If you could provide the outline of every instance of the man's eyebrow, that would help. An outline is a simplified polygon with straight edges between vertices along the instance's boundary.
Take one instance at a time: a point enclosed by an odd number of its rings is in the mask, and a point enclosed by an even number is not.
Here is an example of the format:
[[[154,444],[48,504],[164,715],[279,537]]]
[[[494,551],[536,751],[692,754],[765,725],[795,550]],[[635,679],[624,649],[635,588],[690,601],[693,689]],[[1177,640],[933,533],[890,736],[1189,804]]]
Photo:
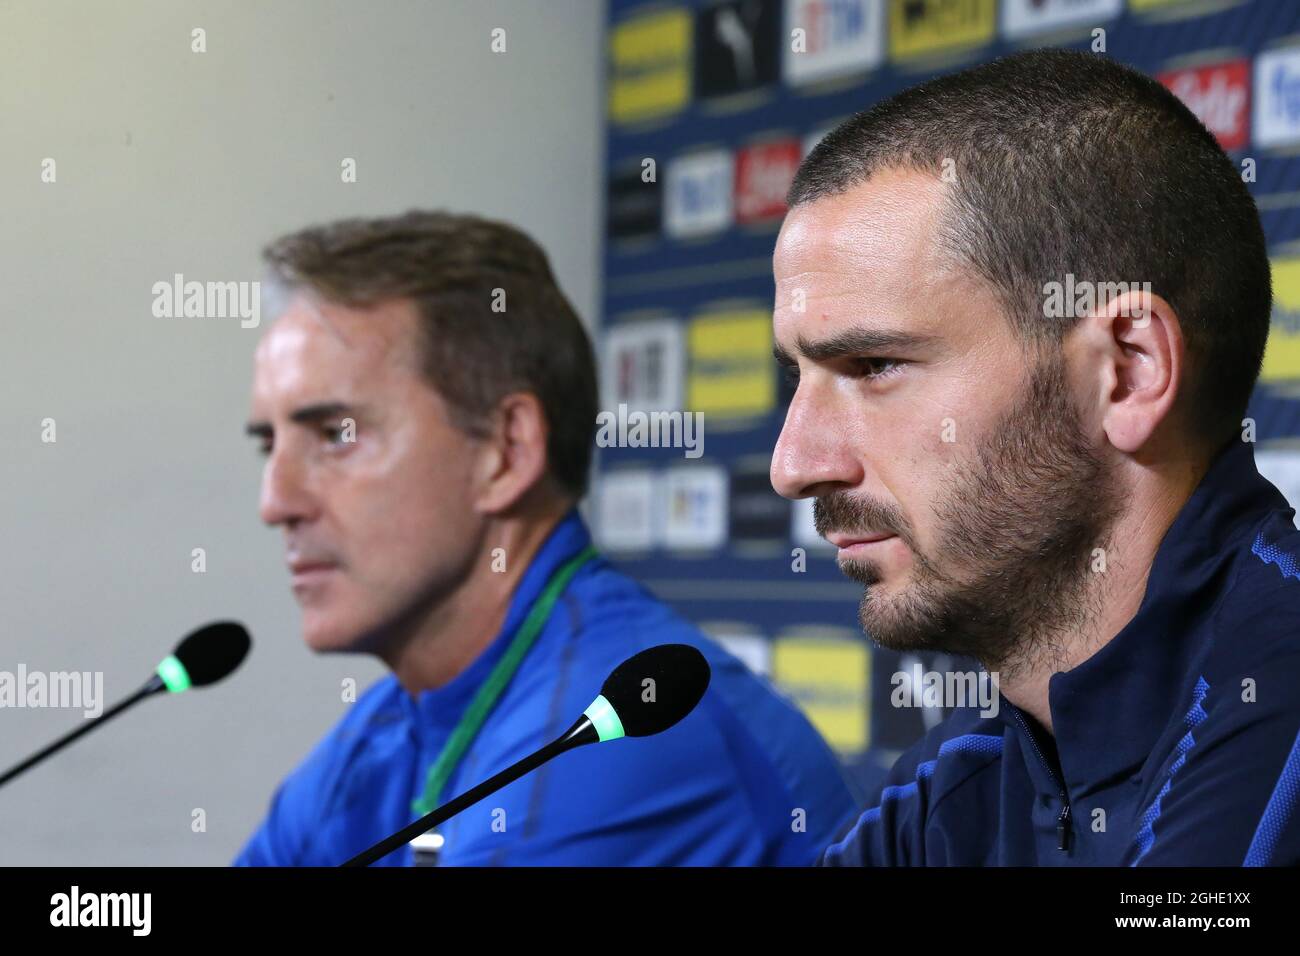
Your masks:
[[[894,330],[859,329],[844,330],[819,341],[811,341],[801,335],[796,342],[796,351],[813,362],[822,362],[838,358],[877,353],[900,352],[910,352],[925,348],[938,341],[938,336]],[[779,345],[775,345],[773,351],[777,362],[783,365],[796,364],[790,353]]]
[[[778,364],[784,367],[793,367],[798,364],[793,357],[778,343],[774,343],[773,348],[773,356]]]
[[[295,410],[290,416],[290,420],[299,424],[306,424],[336,418],[349,411],[350,407],[347,403],[334,401],[312,404]],[[246,434],[253,437],[267,437],[271,435],[273,429],[269,423],[264,421],[250,421],[246,426]]]

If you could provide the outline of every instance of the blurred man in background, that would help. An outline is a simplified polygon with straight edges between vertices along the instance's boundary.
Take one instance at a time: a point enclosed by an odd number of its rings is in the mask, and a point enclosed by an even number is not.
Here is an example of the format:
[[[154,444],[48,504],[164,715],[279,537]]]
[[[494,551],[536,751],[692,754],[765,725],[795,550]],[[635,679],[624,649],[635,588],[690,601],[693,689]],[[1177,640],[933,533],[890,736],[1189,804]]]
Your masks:
[[[817,529],[839,548],[840,570],[866,586],[859,613],[864,631],[888,649],[968,654],[999,678],[1000,706],[992,716],[961,708],[898,760],[881,797],[825,862],[863,865],[1300,864],[1300,694],[1300,536],[1285,498],[1256,471],[1246,410],[1265,349],[1270,320],[1270,267],[1256,207],[1237,169],[1193,113],[1162,85],[1103,56],[1043,49],[927,82],[854,117],[826,136],[798,170],[774,258],[776,355],[799,379],[772,462],[772,483],[787,498],[814,497]]]
[[[591,702],[613,667],[640,650],[662,643],[691,643],[705,653],[714,676],[694,714],[658,736],[568,752],[443,825],[441,864],[652,865],[804,864],[812,862],[856,809],[836,759],[806,719],[771,688],[596,554],[575,506],[586,490],[598,400],[591,344],[537,245],[511,226],[468,216],[413,212],[395,218],[338,222],[282,238],[266,254],[290,300],[257,349],[250,425],[266,455],[260,507],[265,523],[281,528],[306,642],[314,651],[373,654],[393,672],[369,689],[277,791],[266,819],[237,858],[242,865],[337,865],[560,735]],[[408,865],[414,854],[408,846],[380,862]]]

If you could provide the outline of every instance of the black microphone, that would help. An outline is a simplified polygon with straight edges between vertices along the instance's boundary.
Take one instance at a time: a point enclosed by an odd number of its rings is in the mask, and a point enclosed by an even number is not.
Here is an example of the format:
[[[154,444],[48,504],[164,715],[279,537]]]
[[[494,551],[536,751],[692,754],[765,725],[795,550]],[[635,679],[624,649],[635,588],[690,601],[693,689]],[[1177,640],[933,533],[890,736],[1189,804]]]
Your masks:
[[[209,624],[192,632],[179,643],[173,653],[163,660],[149,680],[139,691],[92,720],[0,775],[0,786],[52,755],[78,738],[146,697],[165,690],[177,694],[191,687],[201,687],[215,683],[234,671],[247,655],[252,640],[243,625],[229,620]]]
[[[368,866],[411,840],[562,753],[587,744],[627,737],[651,736],[672,727],[693,710],[705,693],[712,673],[702,653],[692,645],[668,644],[647,649],[619,664],[602,685],[601,692],[583,714],[561,737],[340,865],[346,867]]]

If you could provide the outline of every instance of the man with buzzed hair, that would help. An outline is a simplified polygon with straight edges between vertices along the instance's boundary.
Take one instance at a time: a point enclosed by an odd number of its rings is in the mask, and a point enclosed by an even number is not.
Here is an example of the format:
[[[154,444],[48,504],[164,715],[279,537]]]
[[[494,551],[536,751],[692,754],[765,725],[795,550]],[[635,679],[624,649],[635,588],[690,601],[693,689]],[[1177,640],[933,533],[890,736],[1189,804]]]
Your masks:
[[[772,485],[787,498],[813,498],[817,529],[837,547],[840,570],[865,586],[860,624],[880,646],[901,651],[943,651],[976,658],[1000,683],[996,715],[960,708],[897,761],[878,800],[823,858],[830,865],[1244,865],[1300,863],[1300,536],[1285,498],[1257,472],[1244,419],[1270,326],[1270,269],[1257,209],[1236,168],[1194,114],[1158,82],[1099,55],[1044,49],[1015,55],[913,87],[839,125],[812,150],[795,177],[774,258],[776,356],[798,381],[771,464]]]

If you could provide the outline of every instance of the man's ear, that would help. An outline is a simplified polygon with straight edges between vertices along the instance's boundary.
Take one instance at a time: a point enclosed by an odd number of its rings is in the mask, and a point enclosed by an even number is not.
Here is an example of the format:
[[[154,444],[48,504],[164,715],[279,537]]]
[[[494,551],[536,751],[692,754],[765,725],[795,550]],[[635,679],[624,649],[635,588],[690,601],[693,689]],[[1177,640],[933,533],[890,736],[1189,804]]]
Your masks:
[[[549,430],[544,409],[535,394],[523,392],[509,394],[500,400],[494,413],[489,433],[482,441],[483,449],[476,477],[475,505],[482,513],[495,514],[509,510],[539,484],[544,481],[548,470],[548,447]]]
[[[1131,290],[1111,300],[1104,311],[1091,319],[1099,352],[1103,384],[1100,396],[1103,428],[1115,449],[1131,454],[1139,450],[1180,402],[1187,370],[1188,357],[1179,319],[1172,306],[1160,296],[1141,290]]]

